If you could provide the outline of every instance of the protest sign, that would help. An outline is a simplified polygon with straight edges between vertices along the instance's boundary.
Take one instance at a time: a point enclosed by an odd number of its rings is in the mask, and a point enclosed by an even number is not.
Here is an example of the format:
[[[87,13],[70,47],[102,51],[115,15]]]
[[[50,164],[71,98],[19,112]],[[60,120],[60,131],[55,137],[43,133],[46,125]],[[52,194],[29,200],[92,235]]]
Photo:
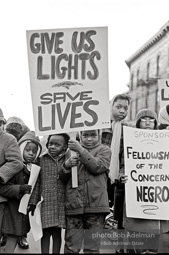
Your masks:
[[[110,128],[109,96],[108,89],[108,42],[107,27],[98,27],[94,28],[73,28],[61,29],[39,30],[27,30],[27,39],[30,79],[35,129],[37,135],[46,135],[67,132],[71,132],[83,130]]]
[[[124,132],[124,145],[125,167],[125,174],[128,175],[128,180],[125,186],[126,205],[126,209],[127,217],[162,220],[169,220],[168,208],[169,206],[169,138],[169,130],[154,130],[138,129],[124,126],[123,130]]]
[[[169,79],[158,79],[159,96],[160,109],[161,108],[164,106],[169,104]]]

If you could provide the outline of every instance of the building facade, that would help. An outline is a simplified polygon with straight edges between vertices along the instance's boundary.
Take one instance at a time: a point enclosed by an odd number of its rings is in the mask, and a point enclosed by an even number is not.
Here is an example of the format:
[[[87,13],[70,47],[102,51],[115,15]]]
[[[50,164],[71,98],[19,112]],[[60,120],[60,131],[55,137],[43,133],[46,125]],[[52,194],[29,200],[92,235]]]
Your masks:
[[[129,90],[129,94],[132,100],[130,108],[129,119],[131,122],[134,121],[136,115],[139,110],[145,108],[149,108],[153,110],[157,113],[159,112],[159,107],[158,84],[158,79],[169,78],[169,22],[167,22],[161,29],[140,48],[130,57],[125,61],[129,69],[130,73]]]

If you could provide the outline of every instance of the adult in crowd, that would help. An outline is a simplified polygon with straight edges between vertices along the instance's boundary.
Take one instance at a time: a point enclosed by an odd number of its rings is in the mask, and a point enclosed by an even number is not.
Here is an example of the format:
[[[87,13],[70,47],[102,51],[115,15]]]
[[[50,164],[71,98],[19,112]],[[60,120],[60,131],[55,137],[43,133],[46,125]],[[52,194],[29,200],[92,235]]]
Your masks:
[[[1,108],[0,110],[0,183],[4,184],[6,183],[16,174],[23,168],[23,164],[20,150],[15,137],[10,134],[7,134],[4,130],[4,126],[6,123],[6,119],[5,119]],[[5,207],[7,202],[7,198],[2,196],[0,196],[0,246],[1,246],[2,239],[3,236],[1,231],[2,227],[2,223],[4,214]]]
[[[17,140],[18,141],[30,130],[21,118],[14,116],[8,118],[5,127],[5,131],[8,133],[13,135]],[[29,247],[29,246],[28,242],[26,238],[27,236],[25,235],[18,238],[18,244],[20,248],[24,249],[28,249]],[[5,243],[6,241],[6,239],[5,234],[2,238],[2,243]]]

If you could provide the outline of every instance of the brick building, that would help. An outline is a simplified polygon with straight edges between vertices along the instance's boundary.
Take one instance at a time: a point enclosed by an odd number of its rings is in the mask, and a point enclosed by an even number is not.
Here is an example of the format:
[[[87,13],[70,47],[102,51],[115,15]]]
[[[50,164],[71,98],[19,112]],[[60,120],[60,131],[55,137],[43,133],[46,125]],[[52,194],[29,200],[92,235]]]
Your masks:
[[[164,26],[160,28],[160,30],[130,57],[125,61],[129,69],[130,73],[129,90],[129,94],[132,98],[132,102],[130,108],[129,118],[132,122],[134,120],[137,113],[140,109],[148,107],[154,110],[158,113],[159,109],[158,88],[158,79],[163,78],[169,78],[169,20]]]

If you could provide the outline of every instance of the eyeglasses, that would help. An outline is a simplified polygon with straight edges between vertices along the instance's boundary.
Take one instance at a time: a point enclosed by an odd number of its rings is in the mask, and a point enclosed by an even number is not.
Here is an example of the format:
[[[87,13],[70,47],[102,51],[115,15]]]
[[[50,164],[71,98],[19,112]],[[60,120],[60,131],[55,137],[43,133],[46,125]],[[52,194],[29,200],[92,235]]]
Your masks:
[[[141,118],[140,121],[145,123],[146,122],[154,123],[155,121],[155,119],[145,119]]]

